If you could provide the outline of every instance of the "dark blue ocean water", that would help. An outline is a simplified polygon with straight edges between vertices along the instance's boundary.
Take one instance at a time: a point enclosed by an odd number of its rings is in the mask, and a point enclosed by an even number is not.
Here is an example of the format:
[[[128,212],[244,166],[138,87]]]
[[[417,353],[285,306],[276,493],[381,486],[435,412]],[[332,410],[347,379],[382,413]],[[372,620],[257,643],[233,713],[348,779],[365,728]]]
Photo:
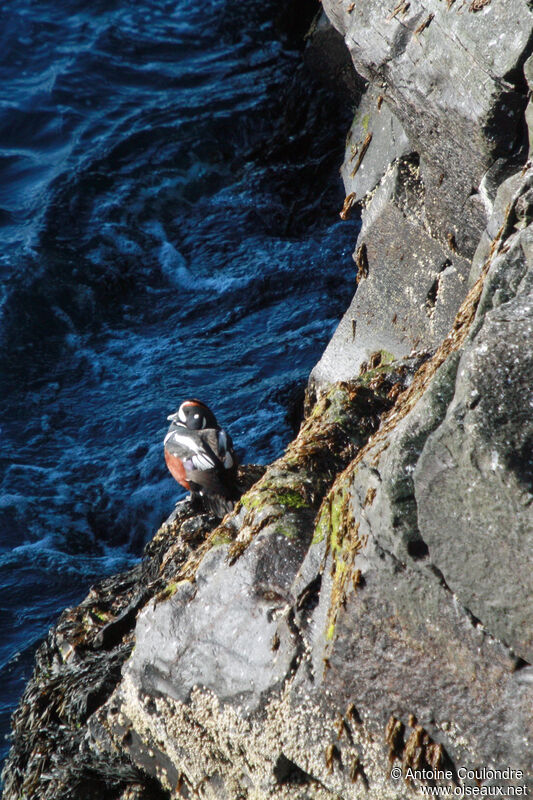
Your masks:
[[[188,394],[208,401],[248,461],[271,462],[291,438],[286,406],[320,355],[353,291],[354,271],[351,256],[357,223],[338,220],[343,196],[337,172],[347,121],[337,106],[305,77],[297,44],[274,25],[276,3],[255,0],[12,0],[0,9],[0,386],[1,483],[0,492],[0,759],[6,753],[9,716],[31,672],[33,651],[63,607],[81,600],[95,579],[130,566],[181,494],[162,462],[162,443],[167,417]]]

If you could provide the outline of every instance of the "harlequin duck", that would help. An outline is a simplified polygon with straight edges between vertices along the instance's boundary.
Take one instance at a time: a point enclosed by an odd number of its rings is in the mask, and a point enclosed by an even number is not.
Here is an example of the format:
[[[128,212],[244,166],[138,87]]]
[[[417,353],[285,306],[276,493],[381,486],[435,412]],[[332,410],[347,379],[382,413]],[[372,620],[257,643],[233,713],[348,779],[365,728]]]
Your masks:
[[[241,496],[236,481],[238,462],[230,435],[220,428],[212,411],[202,402],[196,399],[183,401],[177,412],[167,418],[172,422],[164,439],[165,461],[173,477],[185,488],[191,492],[191,500],[221,518],[234,507],[234,502]]]

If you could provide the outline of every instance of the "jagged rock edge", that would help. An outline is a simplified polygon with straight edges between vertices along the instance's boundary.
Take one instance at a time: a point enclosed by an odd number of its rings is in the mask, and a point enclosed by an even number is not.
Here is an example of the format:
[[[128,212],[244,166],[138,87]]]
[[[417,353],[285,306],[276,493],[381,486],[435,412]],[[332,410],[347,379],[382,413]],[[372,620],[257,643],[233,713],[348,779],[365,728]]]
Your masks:
[[[393,431],[398,423],[412,410],[428,388],[433,377],[451,354],[458,351],[471,331],[475,335],[476,312],[481,298],[484,282],[493,259],[501,249],[506,238],[512,229],[512,216],[516,202],[522,192],[518,190],[507,207],[503,224],[493,240],[490,252],[476,281],[469,291],[458,312],[450,332],[433,356],[418,369],[411,384],[397,399],[391,410],[383,415],[379,429],[370,438],[343,472],[338,476],[324,499],[315,519],[319,520],[326,503],[331,505],[340,488],[347,483],[363,459],[367,455]],[[436,570],[437,576],[447,590],[454,596],[440,571]],[[337,609],[330,608],[330,614],[335,615],[343,600],[343,594],[337,599]],[[402,563],[395,555],[380,544],[379,547],[397,561]],[[470,620],[477,619],[468,608],[462,607]],[[374,457],[377,464],[382,451],[378,451]],[[413,487],[412,501],[416,511],[416,501]],[[327,548],[323,561],[324,568],[329,548]],[[432,432],[427,431],[426,439]],[[421,539],[419,528],[417,523],[418,533]]]

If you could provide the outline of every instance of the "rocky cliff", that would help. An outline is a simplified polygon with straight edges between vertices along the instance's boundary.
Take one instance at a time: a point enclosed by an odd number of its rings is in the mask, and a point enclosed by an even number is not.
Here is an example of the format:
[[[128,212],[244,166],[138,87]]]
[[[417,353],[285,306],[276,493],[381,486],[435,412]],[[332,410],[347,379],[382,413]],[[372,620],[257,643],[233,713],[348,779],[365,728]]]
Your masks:
[[[342,174],[346,189],[345,216],[362,207],[362,229],[355,248],[358,287],[350,306],[309,382],[305,421],[284,455],[267,469],[243,468],[243,501],[219,524],[182,503],[148,546],[144,561],[133,571],[98,585],[78,608],[66,612],[38,653],[36,670],[14,719],[15,741],[4,775],[4,798],[299,798],[413,798],[424,784],[523,794],[532,781],[533,703],[533,510],[533,168],[528,160],[528,85],[533,85],[533,8],[526,0],[322,1],[337,34],[322,19],[312,40],[316,59],[342,34],[358,76],[368,82],[348,135]]]

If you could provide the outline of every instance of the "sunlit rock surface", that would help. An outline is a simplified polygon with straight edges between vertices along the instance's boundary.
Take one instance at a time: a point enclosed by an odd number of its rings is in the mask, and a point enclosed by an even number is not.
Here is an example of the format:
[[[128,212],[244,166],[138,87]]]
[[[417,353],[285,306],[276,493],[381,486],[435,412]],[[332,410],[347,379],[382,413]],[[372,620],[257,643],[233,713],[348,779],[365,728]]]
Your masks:
[[[530,52],[533,12],[527,0],[491,0],[485,3],[436,0],[412,0],[408,2],[381,0],[347,3],[342,0],[324,0],[324,10],[345,39],[357,72],[376,86],[400,122],[423,165],[422,174],[426,191],[425,217],[433,233],[443,239],[452,234],[461,253],[471,257],[488,212],[487,180],[498,159],[508,160],[522,143],[524,131],[521,121],[526,101],[522,67]]]
[[[495,196],[501,181],[515,171],[528,154],[524,118],[528,92],[522,68],[531,50],[533,11],[525,0],[460,3],[435,0],[391,3],[386,0],[353,3],[325,0],[324,9],[339,32],[343,35],[357,72],[370,83],[357,109],[348,136],[342,175],[348,199],[363,206],[363,226],[354,255],[360,284],[350,306],[311,377],[319,387],[337,379],[351,379],[374,350],[386,349],[397,359],[414,350],[434,350],[449,329],[468,288],[469,263],[492,214]]]

